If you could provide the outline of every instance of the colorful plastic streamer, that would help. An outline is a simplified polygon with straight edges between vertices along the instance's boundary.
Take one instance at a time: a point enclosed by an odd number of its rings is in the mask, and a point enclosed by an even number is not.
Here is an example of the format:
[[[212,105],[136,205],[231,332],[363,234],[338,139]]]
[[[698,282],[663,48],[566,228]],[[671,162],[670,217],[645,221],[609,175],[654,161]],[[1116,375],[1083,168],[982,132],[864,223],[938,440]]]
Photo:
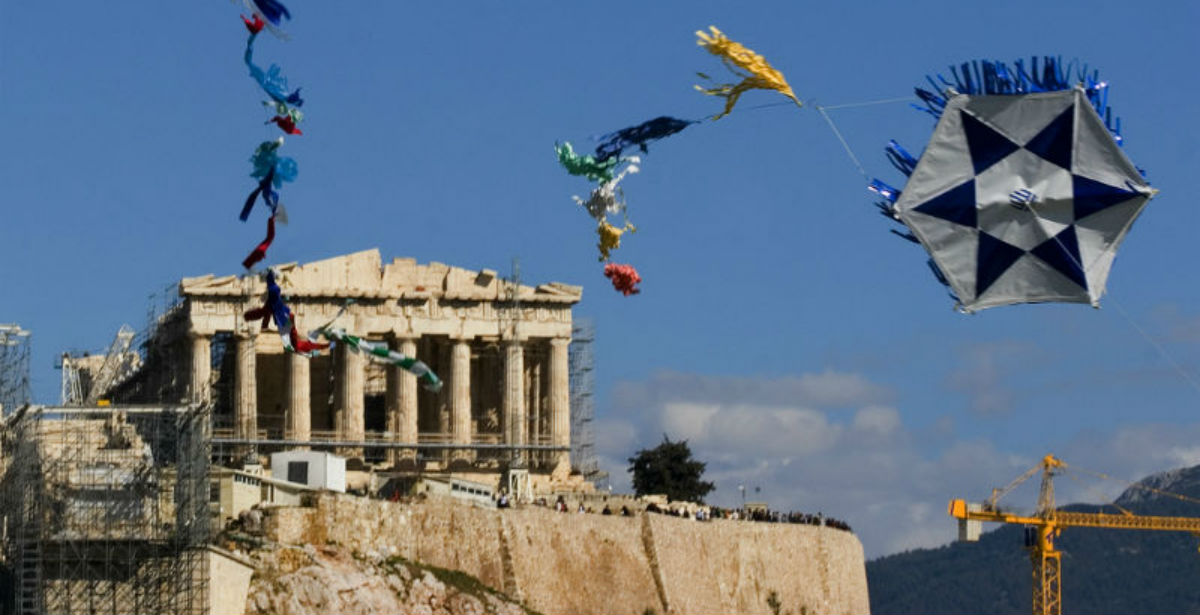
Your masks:
[[[253,44],[258,34],[252,30],[248,38],[244,55],[244,61],[252,77],[273,101],[291,106],[303,106],[303,100],[300,95],[300,88],[289,92],[287,78],[281,74],[281,68],[274,63],[265,71],[253,62]],[[251,28],[251,24],[247,24],[247,28]]]
[[[578,196],[572,197],[577,203],[584,207],[597,222],[603,222],[609,214],[625,213],[625,205],[623,193],[617,184],[628,174],[636,173],[640,170],[637,165],[640,161],[636,156],[625,159],[629,164],[611,180],[603,182],[594,189],[586,201]]]
[[[297,125],[304,119],[303,113],[299,109],[271,100],[263,101],[263,105],[276,115],[266,122],[275,122],[285,133],[299,135],[303,134]]]
[[[604,275],[611,280],[614,288],[625,296],[635,294],[639,294],[640,290],[635,286],[643,280],[632,265],[627,264],[607,263],[604,269]]]
[[[791,99],[798,107],[803,105],[795,95],[781,72],[772,67],[761,55],[730,39],[714,26],[710,26],[711,35],[701,31],[696,32],[698,39],[697,43],[711,53],[721,58],[722,62],[733,72],[743,79],[738,84],[719,84],[714,87],[707,88],[697,85],[696,89],[708,95],[720,96],[726,99],[724,110],[712,118],[717,120],[729,114],[742,94],[750,89],[765,89],[777,91]],[[707,75],[700,73],[701,78],[710,79]]]
[[[277,152],[284,142],[281,136],[278,140],[261,142],[250,159],[253,166],[251,177],[259,180],[257,188],[247,197],[239,217],[242,222],[247,220],[257,197],[261,195],[264,202],[275,215],[279,207],[279,195],[273,188],[281,188],[282,182],[293,182],[298,173],[298,168],[294,160],[289,157],[278,156]]]
[[[601,220],[597,227],[599,239],[597,246],[601,255],[599,260],[604,261],[610,260],[610,252],[620,247],[621,237],[626,231],[636,232],[636,228],[630,223],[626,221],[623,227],[616,227],[605,220]]]
[[[596,147],[595,160],[602,163],[613,157],[618,156],[626,149],[636,146],[644,153],[648,153],[647,142],[658,140],[677,133],[697,122],[679,119],[667,116],[661,116],[635,126],[628,127],[600,137],[602,143]]]
[[[246,321],[262,320],[262,328],[266,331],[272,319],[280,333],[283,346],[286,351],[307,356],[315,356],[320,350],[328,348],[328,344],[317,343],[311,340],[300,337],[296,329],[294,316],[290,309],[283,301],[281,289],[277,283],[274,269],[268,269],[266,279],[268,294],[266,301],[262,307],[247,311],[244,315]]]
[[[265,258],[268,249],[274,240],[276,216],[273,215],[268,218],[266,238],[255,247],[242,263],[244,268],[251,269],[253,265],[261,261]]]
[[[261,17],[257,14],[252,14],[252,18],[248,18],[243,15],[241,17],[247,29],[252,36],[260,32],[264,28],[265,23]]]
[[[431,369],[424,363],[400,352],[388,349],[386,344],[369,342],[359,337],[348,334],[342,328],[332,328],[328,326],[320,329],[316,332],[327,339],[340,344],[345,344],[351,350],[402,368],[416,376],[421,382],[423,388],[432,392],[439,392],[444,384]]]
[[[290,115],[283,115],[274,117],[264,123],[275,123],[284,133],[292,135],[303,135],[302,131],[297,127],[296,122]]]
[[[291,19],[290,11],[279,0],[243,0],[244,6],[250,11],[255,19],[260,22],[265,19],[266,23],[259,26],[260,31],[264,24],[274,35],[283,40],[287,40],[287,34],[279,28],[283,19]]]
[[[617,158],[609,158],[603,161],[598,160],[592,156],[576,154],[570,142],[564,142],[557,145],[555,149],[560,163],[570,175],[582,176],[592,181],[608,181],[613,179],[614,169],[621,161]]]

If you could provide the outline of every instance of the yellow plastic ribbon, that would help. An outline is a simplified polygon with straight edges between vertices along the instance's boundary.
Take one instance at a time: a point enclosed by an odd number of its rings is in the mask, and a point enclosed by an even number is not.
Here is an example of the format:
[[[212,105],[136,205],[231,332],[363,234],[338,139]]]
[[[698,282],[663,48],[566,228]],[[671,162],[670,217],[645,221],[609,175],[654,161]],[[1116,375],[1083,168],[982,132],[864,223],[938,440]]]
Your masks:
[[[614,226],[605,220],[601,220],[598,225],[597,230],[599,237],[599,242],[597,246],[600,250],[601,256],[599,260],[606,261],[610,259],[610,252],[620,247],[621,237],[623,233],[627,231],[636,232],[636,228],[626,220],[624,227],[619,228]]]
[[[789,98],[799,106],[803,106],[786,81],[782,73],[774,68],[760,55],[737,42],[731,40],[714,26],[710,26],[711,35],[701,31],[696,32],[698,39],[697,44],[720,58],[732,72],[742,77],[742,81],[736,84],[721,84],[711,88],[707,88],[697,85],[696,89],[706,94],[724,97],[726,101],[724,111],[712,118],[716,120],[729,114],[742,93],[752,89],[766,89],[778,91]]]

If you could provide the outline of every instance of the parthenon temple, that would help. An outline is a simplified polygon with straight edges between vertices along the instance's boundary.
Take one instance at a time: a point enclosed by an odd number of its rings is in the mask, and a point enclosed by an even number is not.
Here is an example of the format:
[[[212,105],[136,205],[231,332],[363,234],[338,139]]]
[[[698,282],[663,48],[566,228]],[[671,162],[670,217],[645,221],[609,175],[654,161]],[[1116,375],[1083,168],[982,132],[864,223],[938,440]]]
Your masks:
[[[558,283],[523,286],[490,270],[472,271],[439,263],[419,264],[413,259],[397,258],[385,265],[376,249],[309,263],[278,266],[279,283],[302,335],[337,317],[336,325],[350,333],[424,361],[445,383],[438,393],[419,387],[415,376],[399,367],[377,363],[343,345],[313,358],[285,352],[278,332],[242,318],[246,311],[262,306],[267,288],[262,276],[189,277],[179,281],[179,301],[162,315],[146,343],[146,362],[138,372],[115,387],[110,396],[117,403],[178,401],[210,402],[214,410],[214,441],[227,440],[238,455],[249,456],[274,448],[311,446],[326,448],[376,467],[431,469],[489,469],[518,459],[532,468],[569,468],[571,434],[568,350],[572,332],[572,307],[581,300],[582,288]]]

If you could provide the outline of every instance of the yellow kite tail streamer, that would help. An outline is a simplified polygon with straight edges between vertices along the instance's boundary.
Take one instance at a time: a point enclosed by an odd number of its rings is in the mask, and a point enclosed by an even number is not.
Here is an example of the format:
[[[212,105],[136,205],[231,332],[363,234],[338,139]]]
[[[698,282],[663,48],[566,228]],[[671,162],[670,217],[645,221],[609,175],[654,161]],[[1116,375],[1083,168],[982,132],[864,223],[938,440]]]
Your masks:
[[[711,88],[706,88],[696,85],[696,89],[706,94],[724,97],[726,101],[724,110],[712,119],[719,119],[730,113],[742,93],[752,89],[766,89],[778,91],[789,98],[799,106],[803,106],[786,81],[782,73],[774,68],[760,55],[727,37],[714,26],[710,26],[711,35],[701,31],[696,32],[698,39],[697,44],[720,58],[732,72],[742,77],[742,81],[736,84],[721,84]]]
[[[605,220],[601,220],[598,225],[597,229],[599,237],[599,242],[597,246],[601,254],[600,261],[606,261],[610,259],[610,252],[620,247],[621,239],[622,234],[627,231],[633,232],[637,230],[628,220],[622,228],[615,227]]]

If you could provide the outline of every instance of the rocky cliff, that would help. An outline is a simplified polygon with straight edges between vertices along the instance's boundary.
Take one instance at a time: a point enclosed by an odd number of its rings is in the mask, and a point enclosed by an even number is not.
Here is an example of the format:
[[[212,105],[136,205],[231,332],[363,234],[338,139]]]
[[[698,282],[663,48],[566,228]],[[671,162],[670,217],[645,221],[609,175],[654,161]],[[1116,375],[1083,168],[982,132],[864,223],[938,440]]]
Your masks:
[[[476,579],[460,572],[429,567],[394,556],[385,556],[379,553],[356,553],[339,546],[295,546],[263,545],[251,552],[258,568],[246,598],[246,613],[257,615],[296,615],[304,613],[329,613],[367,615],[401,613],[420,615],[526,615],[530,612],[520,604],[483,585]]]
[[[630,517],[556,513],[542,508],[494,510],[436,501],[408,504],[324,494],[309,508],[270,508],[263,521],[264,537],[278,548],[334,549],[333,561],[356,566],[383,581],[370,581],[364,587],[403,583],[403,574],[390,572],[388,562],[413,562],[463,573],[514,601],[480,606],[480,612],[499,612],[522,604],[543,613],[762,613],[868,613],[869,607],[862,546],[852,533],[820,526],[726,521],[701,522],[654,514]],[[285,612],[277,603],[265,598],[254,606],[262,611]],[[327,579],[318,583],[333,589],[353,586],[353,582]],[[329,611],[348,612],[347,604],[329,602]]]

